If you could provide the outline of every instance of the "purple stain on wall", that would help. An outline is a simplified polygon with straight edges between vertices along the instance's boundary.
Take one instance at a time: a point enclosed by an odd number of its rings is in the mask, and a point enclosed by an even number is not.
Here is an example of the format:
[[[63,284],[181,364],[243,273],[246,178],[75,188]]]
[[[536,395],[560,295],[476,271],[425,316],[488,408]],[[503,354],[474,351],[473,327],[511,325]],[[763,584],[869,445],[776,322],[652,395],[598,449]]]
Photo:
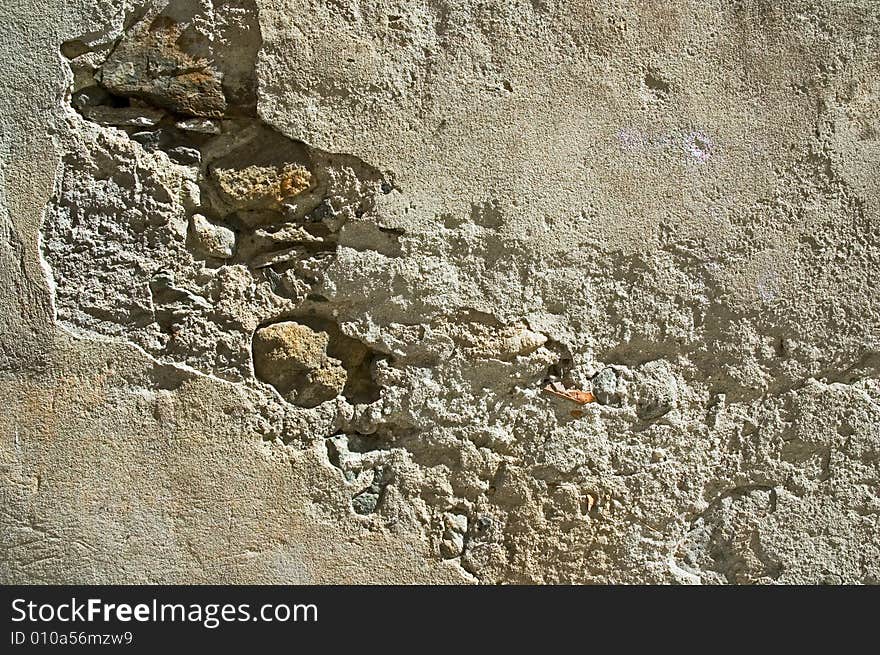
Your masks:
[[[703,132],[693,131],[688,134],[685,140],[685,151],[693,158],[702,163],[707,162],[713,153],[714,146],[712,142]]]
[[[640,130],[626,128],[619,130],[618,137],[623,147],[627,149],[644,149],[647,143],[646,137]]]

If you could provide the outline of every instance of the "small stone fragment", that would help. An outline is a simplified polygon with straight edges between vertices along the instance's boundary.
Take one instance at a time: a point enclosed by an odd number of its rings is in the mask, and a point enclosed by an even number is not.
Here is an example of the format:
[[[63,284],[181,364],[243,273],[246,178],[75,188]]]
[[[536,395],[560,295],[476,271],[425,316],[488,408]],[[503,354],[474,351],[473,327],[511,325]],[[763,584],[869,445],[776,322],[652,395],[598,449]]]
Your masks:
[[[289,364],[302,370],[308,370],[321,367],[325,364],[326,356],[326,350],[329,340],[327,333],[314,331],[308,327],[292,321],[286,321],[273,324],[259,330],[256,335],[259,347],[257,351],[263,351],[265,346],[268,350],[264,359],[268,362]],[[279,379],[277,375],[271,376]]]
[[[203,45],[183,37],[185,27],[168,16],[160,15],[150,23],[142,23],[125,36],[103,64],[97,76],[102,85],[117,95],[139,98],[179,113],[203,117],[219,117],[225,113],[227,104],[222,85],[222,74],[198,51],[204,49]]]
[[[194,118],[179,121],[174,125],[180,130],[204,134],[220,134],[221,130],[218,122],[210,119]]]
[[[447,559],[451,559],[461,555],[464,547],[464,539],[463,535],[456,533],[452,533],[450,537],[442,539],[440,546],[441,555]]]
[[[320,204],[305,217],[306,222],[317,223],[333,218],[335,212],[330,202],[325,198]]]
[[[159,148],[160,142],[160,132],[157,130],[153,131],[145,131],[137,132],[131,135],[131,139],[139,143],[148,151],[153,151]]]
[[[619,406],[621,402],[621,396],[619,388],[619,383],[616,371],[612,367],[607,367],[598,373],[592,380],[592,391],[599,403],[603,405]]]
[[[374,493],[379,494],[381,493],[387,481],[387,476],[388,472],[385,466],[378,466],[373,469],[373,478],[369,490]]]
[[[181,190],[181,201],[187,209],[191,210],[200,206],[201,202],[201,191],[197,183],[191,180],[186,180],[182,183]]]
[[[533,352],[546,343],[548,339],[546,335],[534,332],[525,328],[519,328],[515,333],[510,336],[505,337],[502,342],[501,351],[504,354],[511,354],[523,356]]]
[[[276,264],[299,260],[307,251],[301,246],[293,246],[272,252],[262,253],[254,256],[250,262],[250,267],[254,269],[266,268]]]
[[[83,115],[90,120],[101,125],[121,127],[152,127],[158,124],[165,116],[164,112],[143,107],[114,107],[99,105],[97,106],[86,106],[82,108]]]
[[[467,518],[464,514],[445,513],[443,517],[444,530],[440,546],[440,550],[443,557],[448,559],[460,556],[464,548],[464,536],[467,532],[468,524]]]
[[[347,372],[341,366],[337,365],[316,369],[307,373],[305,379],[305,384],[298,391],[295,403],[307,407],[311,407],[332,399],[340,395],[347,380]]]
[[[201,161],[201,153],[196,149],[183,146],[179,146],[167,151],[170,158],[180,164],[185,165],[199,164]]]
[[[313,184],[312,174],[302,166],[290,162],[279,167],[253,165],[242,168],[216,168],[211,171],[211,177],[215,182],[223,200],[238,209],[279,209],[285,199],[299,194],[311,188]]]
[[[446,513],[444,516],[444,523],[446,530],[449,530],[463,534],[467,531],[468,523],[467,516],[462,514]]]
[[[646,363],[639,371],[635,383],[635,393],[636,413],[642,420],[651,420],[659,418],[671,410],[677,402],[678,396],[677,383],[667,362],[660,360]]]
[[[374,512],[378,504],[379,498],[379,494],[371,491],[365,491],[352,499],[352,507],[356,513],[364,515]]]
[[[324,241],[323,237],[316,236],[305,229],[303,226],[295,224],[285,224],[278,227],[274,226],[270,229],[258,229],[254,230],[254,238],[264,242],[272,244],[277,243],[319,243]]]
[[[352,498],[352,505],[355,512],[363,515],[371,513],[375,511],[387,480],[386,476],[387,472],[385,466],[377,466],[373,471],[373,477],[370,486],[365,490]]]
[[[235,247],[235,233],[228,228],[212,223],[203,214],[194,213],[190,219],[191,234],[199,249],[209,256],[225,259],[232,257]]]
[[[446,328],[452,337],[461,341],[465,346],[469,355],[481,359],[496,359],[508,362],[518,356],[527,356],[534,352],[548,341],[547,336],[530,330],[524,325],[520,323],[504,326],[492,326],[479,322],[473,322],[453,325]]]

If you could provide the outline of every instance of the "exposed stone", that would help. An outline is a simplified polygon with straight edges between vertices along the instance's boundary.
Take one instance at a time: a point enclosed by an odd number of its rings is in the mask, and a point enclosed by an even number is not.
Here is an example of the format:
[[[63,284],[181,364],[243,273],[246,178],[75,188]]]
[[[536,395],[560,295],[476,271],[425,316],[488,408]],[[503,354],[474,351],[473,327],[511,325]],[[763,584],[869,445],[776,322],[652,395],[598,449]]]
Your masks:
[[[125,127],[136,127],[140,128],[156,126],[164,117],[166,113],[158,110],[140,107],[85,106],[82,113],[90,120],[102,125]]]
[[[160,147],[161,135],[160,130],[152,130],[150,131],[143,131],[134,133],[131,135],[131,139],[139,143],[148,151],[153,151]]]
[[[293,398],[293,402],[304,407],[312,407],[338,396],[343,392],[347,378],[347,372],[340,365],[332,365],[309,371],[305,375],[305,380],[296,390],[296,394]],[[338,361],[327,358],[330,362]]]
[[[644,420],[651,420],[659,418],[668,412],[675,406],[678,396],[678,390],[677,383],[667,362],[657,360],[643,365],[638,371],[634,387],[636,410],[639,417]]]
[[[621,401],[621,395],[619,389],[619,383],[617,374],[612,367],[607,367],[602,370],[591,380],[592,384],[592,391],[599,403],[605,405],[618,406]]]
[[[446,537],[441,541],[440,546],[441,555],[447,559],[455,558],[461,555],[464,547],[464,535],[457,533],[450,533],[448,537]]]
[[[444,526],[446,530],[463,534],[467,532],[468,523],[467,516],[463,514],[447,513],[444,516]]]
[[[219,123],[213,120],[207,119],[192,118],[190,119],[182,120],[175,123],[175,127],[181,130],[203,134],[220,134],[221,130]]]
[[[517,356],[529,356],[548,341],[547,336],[533,331],[519,323],[511,325],[494,325],[489,322],[468,322],[454,323],[444,322],[438,328],[460,343],[471,356],[482,359],[490,359],[509,360]]]
[[[524,356],[533,352],[548,341],[547,336],[521,327],[515,327],[504,332],[506,332],[502,337],[501,343],[498,348],[499,354],[504,355],[517,355]]]
[[[169,150],[168,153],[171,159],[183,165],[190,165],[199,164],[201,160],[201,153],[196,149],[182,146],[178,146]]]
[[[312,177],[310,172],[301,166],[294,164],[287,164],[277,167],[253,165],[241,169],[213,168],[211,175],[217,185],[223,199],[231,205],[240,209],[278,209],[287,198],[297,195],[309,189],[312,184]]]
[[[101,84],[115,94],[140,98],[178,113],[209,117],[223,116],[227,106],[222,86],[222,75],[207,58],[197,52],[201,45],[196,31],[166,15],[160,14],[151,21],[138,23],[121,41],[101,67],[97,77]]]
[[[213,223],[202,214],[194,213],[190,218],[190,224],[191,232],[198,248],[207,255],[223,259],[227,259],[233,256],[235,248],[235,233],[229,228]]]
[[[379,499],[379,494],[368,491],[360,494],[352,499],[352,506],[355,512],[364,515],[374,512],[377,506]]]
[[[326,355],[330,336],[325,332],[315,331],[308,327],[292,321],[285,321],[261,328],[255,333],[253,343],[254,368],[257,375],[274,386],[284,396],[294,403],[304,407],[312,407],[338,396],[344,388],[348,376],[340,361]]]
[[[467,516],[462,514],[448,513],[443,515],[443,533],[440,545],[441,555],[448,559],[460,556],[464,548],[464,539],[467,532],[468,526]]]

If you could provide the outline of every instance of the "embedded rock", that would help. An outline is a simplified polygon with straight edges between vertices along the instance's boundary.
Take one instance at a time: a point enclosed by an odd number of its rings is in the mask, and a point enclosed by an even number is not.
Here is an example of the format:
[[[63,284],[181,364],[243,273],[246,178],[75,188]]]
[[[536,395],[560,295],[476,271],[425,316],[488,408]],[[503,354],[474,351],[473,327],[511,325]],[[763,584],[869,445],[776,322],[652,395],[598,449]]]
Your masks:
[[[615,370],[610,367],[606,367],[599,372],[591,381],[592,385],[592,391],[598,402],[604,405],[618,406],[621,402],[621,383]]]
[[[165,112],[155,109],[135,107],[90,106],[84,104],[83,115],[100,125],[144,128],[156,126],[165,116]]]
[[[299,406],[312,407],[336,397],[343,391],[348,375],[340,361],[326,355],[330,337],[324,332],[317,332],[306,326],[292,321],[285,321],[261,328],[255,333],[253,342],[254,368],[258,377],[270,383],[283,395]]]
[[[652,361],[639,368],[634,386],[635,403],[637,415],[644,420],[651,420],[659,418],[668,412],[675,406],[678,396],[677,382],[671,371],[669,364],[663,361]]]
[[[464,549],[464,541],[468,526],[467,516],[462,514],[446,513],[443,517],[443,525],[444,529],[440,546],[440,550],[443,557],[448,559],[457,557],[461,555]]]
[[[284,201],[309,189],[312,185],[312,177],[308,170],[298,165],[289,163],[278,167],[253,165],[238,169],[214,168],[212,175],[224,200],[234,207],[241,209],[278,209]]]
[[[211,222],[201,214],[195,213],[190,218],[190,226],[198,248],[210,256],[225,259],[232,257],[235,247],[235,233],[228,228]]]
[[[151,20],[142,22],[123,38],[100,68],[96,77],[105,88],[118,95],[138,98],[179,113],[205,117],[222,116],[228,108],[222,85],[222,74],[207,57],[207,44],[205,35],[199,33],[197,26],[182,24],[167,14],[160,14]]]

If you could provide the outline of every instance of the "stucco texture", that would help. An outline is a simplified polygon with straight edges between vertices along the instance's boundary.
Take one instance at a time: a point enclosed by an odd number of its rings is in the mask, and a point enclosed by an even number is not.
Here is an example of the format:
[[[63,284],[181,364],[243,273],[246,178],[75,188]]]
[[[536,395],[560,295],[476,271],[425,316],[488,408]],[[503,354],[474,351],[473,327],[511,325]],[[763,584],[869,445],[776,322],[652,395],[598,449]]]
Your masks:
[[[864,1],[557,2],[553,0],[356,0],[28,1],[4,1],[0,78],[0,580],[9,583],[422,583],[877,584],[880,580],[880,51],[880,4]]]

